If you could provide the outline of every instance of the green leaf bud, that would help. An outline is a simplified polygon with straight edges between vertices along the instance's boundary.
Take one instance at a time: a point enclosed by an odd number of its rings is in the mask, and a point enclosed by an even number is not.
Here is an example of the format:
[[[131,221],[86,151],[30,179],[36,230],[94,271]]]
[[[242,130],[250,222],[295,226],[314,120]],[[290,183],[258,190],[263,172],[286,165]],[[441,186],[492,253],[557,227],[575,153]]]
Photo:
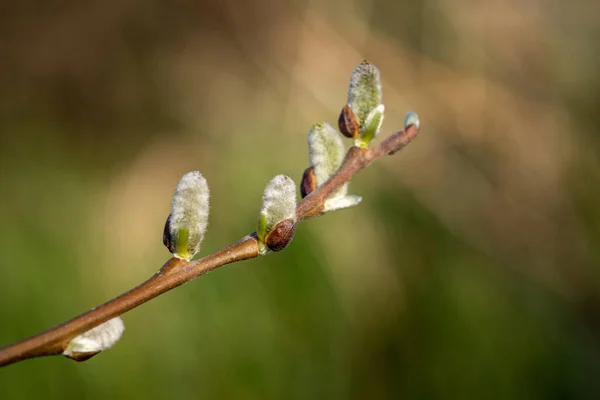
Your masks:
[[[355,141],[355,146],[364,148],[368,148],[368,146],[371,140],[378,135],[380,129],[383,122],[385,106],[381,104],[374,108],[371,112],[367,117],[364,123],[361,127],[360,131],[359,136]]]

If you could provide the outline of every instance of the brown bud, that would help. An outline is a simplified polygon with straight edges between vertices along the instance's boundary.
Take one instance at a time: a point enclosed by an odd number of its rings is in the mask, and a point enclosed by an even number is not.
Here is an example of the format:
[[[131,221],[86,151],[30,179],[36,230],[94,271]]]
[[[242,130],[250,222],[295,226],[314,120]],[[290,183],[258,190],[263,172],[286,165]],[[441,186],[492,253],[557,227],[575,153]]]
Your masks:
[[[345,136],[349,138],[356,139],[359,133],[360,125],[358,118],[350,106],[347,103],[343,108],[340,114],[338,121],[339,129],[341,133]]]
[[[308,167],[304,172],[302,178],[300,187],[301,197],[304,198],[309,194],[316,189],[317,185],[316,178],[314,170],[314,167]]]
[[[171,218],[171,214],[170,213],[165,223],[165,226],[163,232],[163,243],[168,249],[172,254],[175,250],[175,243],[171,240],[170,229]]]
[[[292,219],[284,219],[286,220],[279,221],[267,234],[265,238],[265,243],[270,250],[277,252],[283,250],[292,240],[294,236],[296,227],[296,221]]]
[[[74,361],[81,362],[85,361],[98,354],[101,351],[98,351],[94,352],[74,352],[71,354],[65,356],[67,357],[74,360]]]

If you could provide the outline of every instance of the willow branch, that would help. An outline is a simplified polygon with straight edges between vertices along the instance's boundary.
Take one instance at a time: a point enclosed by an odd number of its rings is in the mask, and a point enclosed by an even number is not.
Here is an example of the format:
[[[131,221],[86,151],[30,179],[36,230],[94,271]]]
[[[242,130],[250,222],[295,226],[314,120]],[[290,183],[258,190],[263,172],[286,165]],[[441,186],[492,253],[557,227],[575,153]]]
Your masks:
[[[259,249],[255,231],[237,242],[203,258],[190,262],[176,258],[169,259],[158,272],[145,282],[123,294],[74,318],[41,333],[0,349],[0,367],[30,358],[62,354],[73,338],[110,319],[119,316],[164,293],[224,265],[257,257]],[[344,161],[337,173],[298,203],[296,210],[298,220],[315,217],[323,213],[325,200],[361,170],[382,156],[395,153],[403,148],[417,136],[418,129],[412,124],[404,131],[396,132],[378,145],[368,149],[352,147],[348,150]]]

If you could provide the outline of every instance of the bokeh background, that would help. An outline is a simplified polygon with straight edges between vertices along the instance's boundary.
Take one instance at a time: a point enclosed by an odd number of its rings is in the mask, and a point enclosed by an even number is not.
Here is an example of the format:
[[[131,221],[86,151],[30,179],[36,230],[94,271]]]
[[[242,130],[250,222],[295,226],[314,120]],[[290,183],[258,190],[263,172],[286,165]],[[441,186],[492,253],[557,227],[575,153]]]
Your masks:
[[[600,7],[597,2],[390,0],[164,2],[151,0],[25,1],[0,4],[0,346],[39,332],[120,294],[153,274],[170,255],[160,242],[174,186],[186,171],[201,170],[213,190],[210,228],[201,254],[208,254],[254,230],[263,188],[275,174],[286,173],[298,181],[308,162],[305,139],[311,123],[336,120],[345,99],[349,74],[365,58],[381,68],[386,109],[384,133],[399,129],[406,111],[418,111],[422,125],[420,137],[402,152],[377,162],[352,180],[351,192],[364,196],[361,206],[302,223],[291,246],[281,253],[225,267],[162,296],[124,315],[126,332],[116,347],[81,364],[57,357],[30,360],[0,369],[0,398],[174,399],[411,399],[591,399],[600,397],[600,112]]]

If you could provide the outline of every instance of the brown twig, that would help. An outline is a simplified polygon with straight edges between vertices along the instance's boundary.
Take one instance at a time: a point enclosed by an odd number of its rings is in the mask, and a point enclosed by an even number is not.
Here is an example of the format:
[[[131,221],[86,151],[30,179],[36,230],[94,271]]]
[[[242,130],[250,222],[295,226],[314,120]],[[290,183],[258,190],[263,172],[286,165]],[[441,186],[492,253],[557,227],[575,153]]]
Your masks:
[[[147,281],[125,293],[72,319],[50,329],[16,343],[0,349],[0,367],[23,360],[36,357],[61,354],[73,338],[110,319],[120,315],[172,289],[226,264],[253,258],[259,256],[259,250],[256,234],[252,233],[239,241],[212,254],[195,261],[189,262],[176,258],[169,259],[158,272]],[[335,175],[298,203],[296,211],[298,220],[314,217],[322,214],[325,201],[330,194],[347,182],[362,169],[380,157],[399,151],[416,137],[418,129],[412,124],[406,130],[395,133],[378,145],[368,149],[354,147],[350,148],[342,165]]]

